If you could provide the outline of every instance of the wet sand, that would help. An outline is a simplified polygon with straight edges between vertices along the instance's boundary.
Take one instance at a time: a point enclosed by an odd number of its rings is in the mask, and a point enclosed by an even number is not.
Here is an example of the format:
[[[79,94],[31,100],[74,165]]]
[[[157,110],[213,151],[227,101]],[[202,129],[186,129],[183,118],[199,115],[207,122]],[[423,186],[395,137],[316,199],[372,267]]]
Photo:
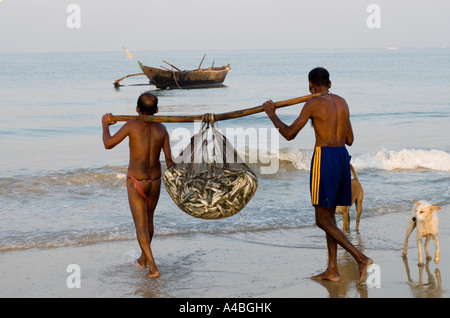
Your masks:
[[[437,266],[432,260],[424,267],[417,267],[418,257],[414,231],[410,238],[407,258],[401,257],[409,210],[375,217],[362,217],[359,234],[354,231],[354,219],[351,220],[350,240],[379,266],[378,276],[369,275],[370,281],[359,286],[354,285],[359,278],[358,268],[352,257],[343,248],[338,248],[340,282],[314,281],[310,277],[323,271],[326,267],[327,257],[324,233],[315,227],[250,232],[246,235],[245,230],[233,234],[219,235],[200,233],[185,235],[154,236],[153,250],[161,277],[154,279],[145,278],[147,271],[133,264],[134,258],[139,257],[137,241],[121,241],[90,245],[42,249],[19,250],[0,253],[0,297],[26,298],[74,298],[78,297],[163,298],[330,298],[348,297],[353,298],[403,298],[450,297],[450,281],[450,204],[439,210],[439,233],[442,258]],[[71,279],[76,272],[66,270],[70,264],[78,264],[80,288],[69,288],[67,282],[79,282]],[[435,246],[431,240],[429,253],[434,256]],[[338,223],[341,227],[341,216],[337,215]]]

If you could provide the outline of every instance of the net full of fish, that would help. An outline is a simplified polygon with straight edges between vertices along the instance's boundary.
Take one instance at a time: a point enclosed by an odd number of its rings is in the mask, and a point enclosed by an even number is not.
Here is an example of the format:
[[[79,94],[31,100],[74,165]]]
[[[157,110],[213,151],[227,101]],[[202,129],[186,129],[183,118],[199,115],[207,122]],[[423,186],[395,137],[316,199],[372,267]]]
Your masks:
[[[176,165],[165,170],[163,174],[163,179],[166,190],[180,209],[193,217],[205,219],[219,219],[231,216],[241,211],[255,194],[258,186],[257,177],[247,164],[242,160],[227,139],[212,125],[202,124],[200,132],[192,137],[190,143],[175,160]]]

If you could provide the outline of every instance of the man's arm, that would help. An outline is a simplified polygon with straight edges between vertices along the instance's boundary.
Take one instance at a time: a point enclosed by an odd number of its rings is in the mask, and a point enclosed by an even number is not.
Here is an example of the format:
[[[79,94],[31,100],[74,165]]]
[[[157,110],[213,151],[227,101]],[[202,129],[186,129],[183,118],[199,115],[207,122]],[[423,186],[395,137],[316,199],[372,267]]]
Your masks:
[[[345,144],[349,146],[351,146],[352,145],[354,141],[354,137],[351,123],[350,118],[350,113],[349,108],[346,102],[344,100],[345,109],[344,107],[344,112],[346,120],[346,129]]]
[[[349,117],[348,119],[347,134],[345,139],[345,143],[349,146],[351,146],[353,144],[354,138],[352,127]]]
[[[175,164],[173,161],[171,151],[169,134],[164,126],[165,131],[163,145],[163,150],[167,167],[171,167],[175,165]]]
[[[111,114],[106,114],[102,116],[103,136],[103,142],[106,149],[111,149],[113,148],[123,140],[128,134],[128,127],[127,123],[123,126],[112,136],[111,136],[109,128],[109,126],[115,124],[116,122],[111,119]]]
[[[276,128],[278,128],[279,132],[286,140],[290,140],[294,139],[299,132],[305,125],[308,121],[310,117],[310,109],[309,105],[305,104],[298,118],[289,126],[283,123],[275,113],[275,106],[273,102],[269,100],[262,105],[266,113],[273,123]]]

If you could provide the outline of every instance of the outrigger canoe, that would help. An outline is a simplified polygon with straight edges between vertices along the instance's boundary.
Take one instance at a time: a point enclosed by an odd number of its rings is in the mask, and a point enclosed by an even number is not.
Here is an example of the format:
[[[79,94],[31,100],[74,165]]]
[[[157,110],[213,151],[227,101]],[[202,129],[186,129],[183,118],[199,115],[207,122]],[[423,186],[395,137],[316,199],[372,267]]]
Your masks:
[[[200,68],[193,70],[181,70],[177,68],[172,70],[166,69],[162,69],[146,66],[139,62],[140,68],[149,79],[150,83],[161,89],[180,88],[189,88],[210,87],[222,85],[228,72],[231,68],[230,65],[219,67],[210,67],[206,69]]]
[[[171,69],[161,66],[161,68],[157,68],[144,65],[138,60],[137,61],[143,73],[128,75],[119,79],[114,82],[114,86],[116,87],[120,86],[119,82],[124,79],[132,76],[143,75],[147,76],[151,84],[160,89],[183,88],[200,88],[207,87],[222,86],[227,74],[231,69],[230,64],[219,67],[200,68],[205,57],[204,56],[198,68],[194,70],[182,70],[163,60],[163,62],[169,65]],[[128,51],[129,57],[134,57]]]

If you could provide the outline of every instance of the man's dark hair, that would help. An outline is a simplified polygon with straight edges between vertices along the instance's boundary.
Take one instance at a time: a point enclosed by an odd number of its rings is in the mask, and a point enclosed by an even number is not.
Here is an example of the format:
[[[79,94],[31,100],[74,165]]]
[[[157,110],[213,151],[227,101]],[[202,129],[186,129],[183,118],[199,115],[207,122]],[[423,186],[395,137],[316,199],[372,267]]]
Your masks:
[[[309,81],[318,86],[330,86],[329,73],[325,68],[321,67],[317,67],[310,71],[308,77]]]
[[[142,93],[138,99],[137,104],[141,113],[145,115],[154,115],[156,111],[158,103],[158,98],[154,95],[150,93]]]

